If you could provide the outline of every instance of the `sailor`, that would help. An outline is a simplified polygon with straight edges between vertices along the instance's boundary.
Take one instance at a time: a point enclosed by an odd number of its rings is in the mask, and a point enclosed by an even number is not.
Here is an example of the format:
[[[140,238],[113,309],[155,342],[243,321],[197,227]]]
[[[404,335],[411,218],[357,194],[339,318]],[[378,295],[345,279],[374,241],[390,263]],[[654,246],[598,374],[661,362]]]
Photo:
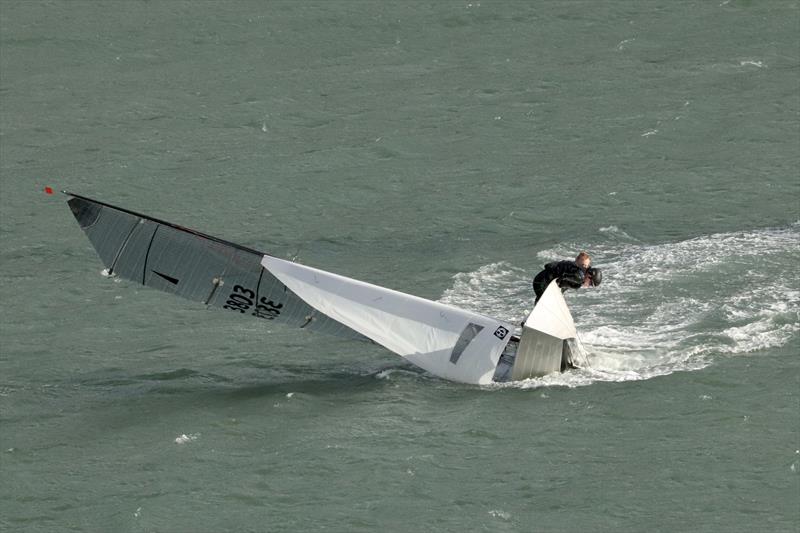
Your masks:
[[[599,286],[602,280],[602,273],[599,268],[591,268],[591,258],[587,252],[581,251],[574,261],[565,260],[548,263],[543,270],[536,275],[532,283],[536,298],[536,304],[541,297],[548,285],[555,279],[563,292],[569,289],[577,289],[582,287]]]

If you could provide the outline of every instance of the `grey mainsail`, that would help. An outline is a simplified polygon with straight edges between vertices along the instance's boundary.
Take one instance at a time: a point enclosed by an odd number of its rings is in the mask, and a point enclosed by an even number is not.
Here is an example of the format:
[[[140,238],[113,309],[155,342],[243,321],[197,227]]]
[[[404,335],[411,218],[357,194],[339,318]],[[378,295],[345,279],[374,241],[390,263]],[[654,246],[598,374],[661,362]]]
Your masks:
[[[368,341],[363,335],[312,308],[263,267],[261,263],[264,253],[167,222],[65,191],[70,197],[68,204],[81,228],[86,234],[110,274],[234,313],[238,316],[250,316],[347,338]]]

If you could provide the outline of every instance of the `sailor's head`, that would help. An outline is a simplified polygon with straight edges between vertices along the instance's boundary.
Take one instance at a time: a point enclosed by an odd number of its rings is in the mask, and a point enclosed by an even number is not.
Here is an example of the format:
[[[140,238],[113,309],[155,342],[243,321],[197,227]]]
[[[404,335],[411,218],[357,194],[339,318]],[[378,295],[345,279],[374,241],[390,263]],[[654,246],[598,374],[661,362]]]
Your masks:
[[[577,256],[575,260],[576,265],[583,270],[585,270],[590,267],[591,263],[591,259],[588,253],[582,250]]]

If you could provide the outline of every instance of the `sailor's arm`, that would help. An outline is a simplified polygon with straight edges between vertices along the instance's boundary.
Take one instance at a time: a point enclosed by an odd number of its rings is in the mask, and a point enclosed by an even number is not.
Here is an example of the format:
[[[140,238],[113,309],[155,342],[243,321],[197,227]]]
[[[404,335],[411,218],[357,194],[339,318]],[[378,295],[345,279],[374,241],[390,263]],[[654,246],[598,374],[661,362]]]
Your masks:
[[[563,261],[558,263],[558,283],[560,287],[565,288],[577,289],[581,287],[583,283],[583,271],[576,265],[572,262],[568,261]]]

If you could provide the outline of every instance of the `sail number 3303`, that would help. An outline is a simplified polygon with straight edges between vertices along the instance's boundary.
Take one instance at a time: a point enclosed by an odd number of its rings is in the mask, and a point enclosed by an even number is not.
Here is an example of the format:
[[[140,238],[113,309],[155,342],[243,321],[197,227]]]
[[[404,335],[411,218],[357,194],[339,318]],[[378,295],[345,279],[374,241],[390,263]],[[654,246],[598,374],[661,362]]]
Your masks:
[[[256,295],[253,291],[245,288],[239,285],[236,285],[225,304],[222,308],[245,313],[252,310],[251,315],[261,318],[272,320],[280,315],[283,304],[273,302],[265,297],[261,297],[257,304],[255,303]]]

